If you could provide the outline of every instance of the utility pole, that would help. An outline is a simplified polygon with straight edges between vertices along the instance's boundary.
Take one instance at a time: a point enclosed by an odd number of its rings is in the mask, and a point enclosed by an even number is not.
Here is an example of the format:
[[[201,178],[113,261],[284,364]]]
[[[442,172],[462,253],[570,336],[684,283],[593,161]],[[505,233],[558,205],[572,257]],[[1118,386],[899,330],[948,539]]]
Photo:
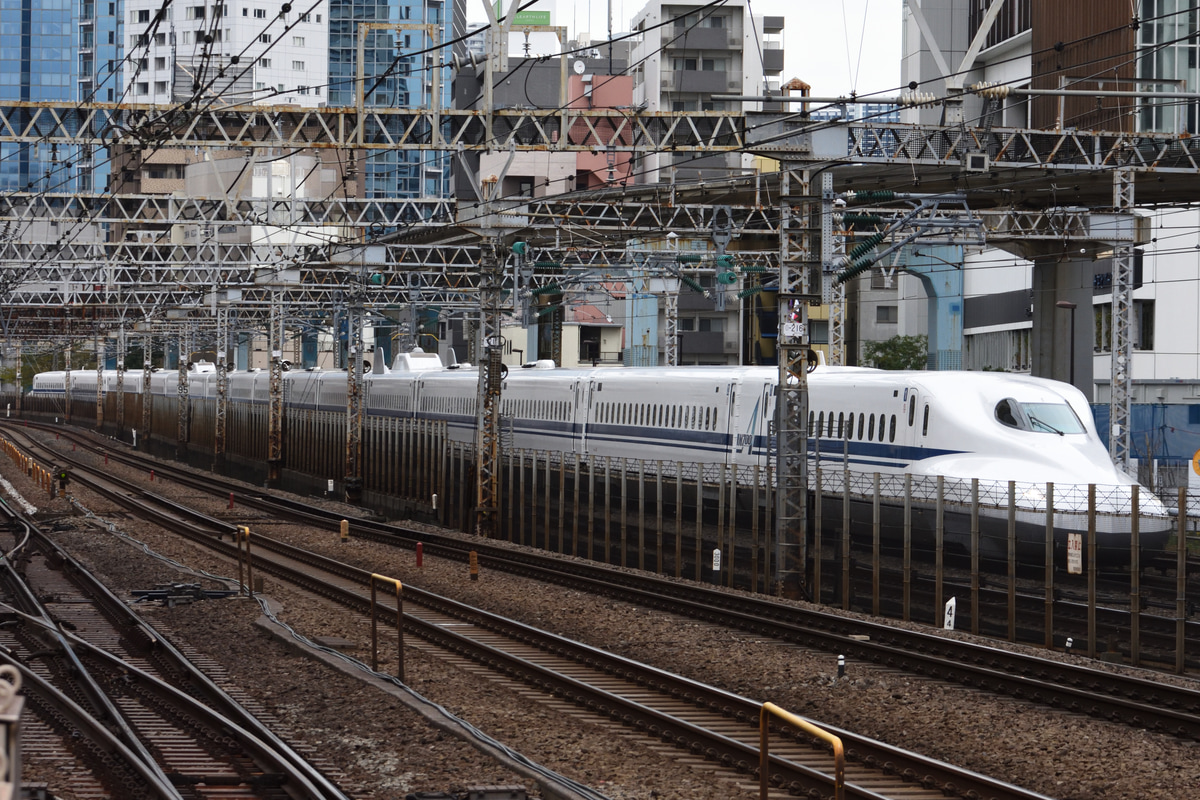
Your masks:
[[[362,497],[363,479],[361,459],[362,455],[362,436],[363,414],[362,394],[363,372],[363,325],[364,309],[362,297],[356,291],[347,304],[346,320],[347,326],[347,422],[345,452],[345,500],[350,503],[359,503]]]
[[[483,358],[479,362],[477,397],[477,421],[476,452],[477,474],[476,534],[489,539],[497,534],[498,503],[500,468],[499,415],[502,375],[503,339],[501,335],[501,270],[498,237],[493,237],[483,248],[480,288],[480,335],[484,348]]]
[[[151,392],[152,354],[152,335],[148,331],[144,338],[143,361],[143,383],[141,400],[142,404],[142,418],[141,422],[142,438],[148,445],[151,433],[151,426],[153,403]]]
[[[127,342],[124,322],[122,321],[117,331],[116,380],[117,393],[116,422],[117,433],[118,437],[123,433],[125,425],[125,362]]]
[[[283,451],[282,446],[283,401],[282,394],[283,302],[282,298],[283,288],[272,288],[268,339],[270,351],[268,397],[268,485],[277,486],[281,479]]]
[[[228,369],[227,352],[229,344],[229,309],[227,305],[219,305],[217,309],[217,325],[216,402],[214,426],[214,462],[218,465],[224,462],[226,450],[228,398]]]
[[[189,399],[188,370],[191,352],[190,345],[190,335],[186,332],[180,336],[179,346],[177,396],[177,458],[184,459],[187,451],[189,435]]]
[[[99,433],[103,429],[104,413],[104,382],[103,377],[104,355],[104,340],[97,331],[95,342],[95,354],[97,362],[96,367],[97,390],[96,397],[96,429]]]
[[[829,204],[823,198],[831,199],[832,183],[830,174],[821,175],[822,196],[814,196],[811,187],[812,176],[808,170],[798,173],[785,169],[782,183],[780,276],[778,298],[779,324],[779,379],[775,426],[776,432],[775,456],[777,476],[776,512],[776,535],[773,564],[773,592],[780,596],[796,598],[803,596],[807,587],[808,475],[808,390],[807,379],[809,360],[808,306],[811,301],[820,299],[820,294],[813,294],[813,282],[822,280],[820,276],[822,243],[830,241],[831,215],[823,212]]]
[[[1127,473],[1136,476],[1136,471],[1131,464],[1131,429],[1133,300],[1134,264],[1134,249],[1132,241],[1126,240],[1114,244],[1112,260],[1112,309],[1111,342],[1112,373],[1110,403],[1110,453],[1116,465]],[[1118,214],[1132,215],[1134,207],[1134,172],[1124,167],[1113,172],[1114,211]]]

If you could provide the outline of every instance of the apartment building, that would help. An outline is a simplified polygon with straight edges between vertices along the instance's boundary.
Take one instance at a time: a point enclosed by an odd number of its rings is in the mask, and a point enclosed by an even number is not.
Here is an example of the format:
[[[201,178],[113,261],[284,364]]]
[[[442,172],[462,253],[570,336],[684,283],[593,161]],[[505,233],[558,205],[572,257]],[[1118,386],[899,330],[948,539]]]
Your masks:
[[[752,16],[750,2],[734,0],[715,6],[693,3],[670,3],[652,0],[632,19],[632,31],[637,34],[630,52],[630,73],[633,79],[633,103],[650,111],[708,112],[762,111],[762,102],[723,99],[714,95],[757,96],[780,93],[784,67],[783,16]],[[716,155],[698,158],[691,154],[652,154],[646,157],[644,182],[687,181],[736,174],[750,174],[754,168],[754,157],[747,154]]]

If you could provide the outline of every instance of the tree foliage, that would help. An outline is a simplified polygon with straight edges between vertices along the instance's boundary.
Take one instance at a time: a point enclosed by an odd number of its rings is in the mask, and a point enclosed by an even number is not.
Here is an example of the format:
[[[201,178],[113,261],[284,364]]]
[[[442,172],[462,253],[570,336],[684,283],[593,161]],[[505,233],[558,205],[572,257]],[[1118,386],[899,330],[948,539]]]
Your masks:
[[[925,369],[928,364],[928,340],[925,335],[911,336],[901,336],[897,335],[883,342],[864,342],[863,347],[863,358],[867,365],[889,370]]]

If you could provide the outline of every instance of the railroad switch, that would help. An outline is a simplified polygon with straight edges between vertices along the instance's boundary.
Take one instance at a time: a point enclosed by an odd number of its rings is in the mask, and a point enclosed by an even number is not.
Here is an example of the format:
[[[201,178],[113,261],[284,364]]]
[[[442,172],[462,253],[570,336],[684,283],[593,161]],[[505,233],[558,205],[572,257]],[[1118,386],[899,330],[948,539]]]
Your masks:
[[[157,601],[168,607],[185,604],[207,599],[220,599],[236,595],[236,590],[205,590],[198,584],[164,584],[150,590],[132,590],[131,594],[138,599],[134,602]]]

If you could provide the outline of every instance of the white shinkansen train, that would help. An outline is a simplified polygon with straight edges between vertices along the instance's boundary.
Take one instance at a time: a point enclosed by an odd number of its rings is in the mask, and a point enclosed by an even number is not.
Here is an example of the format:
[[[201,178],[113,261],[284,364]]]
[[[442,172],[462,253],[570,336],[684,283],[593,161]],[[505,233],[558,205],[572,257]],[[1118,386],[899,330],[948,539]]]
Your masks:
[[[1116,467],[1098,435],[1087,399],[1073,385],[1006,373],[901,371],[821,366],[809,375],[809,452],[819,452],[824,491],[841,496],[843,473],[877,473],[898,483],[906,473],[912,476],[913,537],[932,542],[934,524],[932,487],[938,475],[944,477],[947,549],[968,550],[970,480],[978,479],[983,554],[1002,557],[1007,548],[1009,482],[1016,482],[1015,517],[1020,554],[1034,561],[1044,552],[1047,484],[1053,484],[1055,546],[1061,557],[1071,534],[1088,530],[1088,484],[1097,486],[1095,527],[1101,560],[1128,560],[1132,527],[1131,478]],[[710,367],[558,369],[548,361],[510,370],[502,383],[500,415],[512,447],[656,461],[724,463],[747,467],[770,465],[778,374],[776,367]],[[437,355],[417,352],[398,355],[391,370],[380,366],[364,375],[363,403],[366,414],[445,421],[451,440],[471,441],[475,436],[478,371],[470,367],[444,367]],[[314,369],[284,372],[284,403],[288,408],[336,411],[346,408],[346,372]],[[1143,551],[1162,549],[1174,526],[1161,502],[1145,488],[1139,490],[1138,530]],[[229,372],[231,403],[267,403],[267,371]],[[853,531],[871,524],[870,480],[851,482]],[[190,396],[214,397],[217,382],[210,365],[201,365],[188,375]],[[885,529],[902,529],[903,492],[888,489],[883,499]],[[178,372],[163,370],[152,375],[151,392],[176,396]],[[826,504],[828,519],[841,520],[841,501]],[[126,391],[142,385],[126,372]]]

